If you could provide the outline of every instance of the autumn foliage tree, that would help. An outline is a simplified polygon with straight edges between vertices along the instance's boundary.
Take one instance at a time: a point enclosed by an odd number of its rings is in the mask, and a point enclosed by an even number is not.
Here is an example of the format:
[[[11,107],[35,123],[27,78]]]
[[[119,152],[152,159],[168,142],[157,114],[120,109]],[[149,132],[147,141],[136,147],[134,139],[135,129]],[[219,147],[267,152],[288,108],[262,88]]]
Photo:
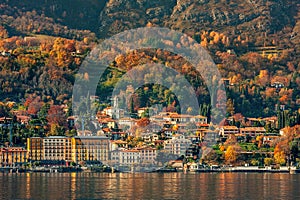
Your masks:
[[[39,96],[35,98],[34,97],[33,101],[32,101],[29,103],[27,113],[32,115],[36,115],[40,110],[43,104],[43,102],[42,102],[40,97]]]
[[[226,151],[225,154],[225,160],[227,164],[234,164],[237,160],[237,152],[235,146],[230,146],[232,145],[228,146]]]
[[[73,58],[71,53],[75,51],[76,51],[75,46],[75,41],[61,38],[57,38],[54,42],[54,44],[50,53],[50,54],[54,59],[56,62],[57,66],[62,67],[67,67],[73,62],[74,58]]]
[[[67,125],[67,120],[64,112],[60,105],[51,105],[48,111],[48,113],[47,120],[50,127],[54,124],[55,124],[62,127],[66,127]]]
[[[274,160],[276,164],[283,165],[286,163],[286,155],[281,146],[279,145],[281,144],[277,144],[274,150]]]
[[[137,121],[137,125],[140,127],[145,127],[150,124],[150,120],[147,118],[141,118],[141,119]]]

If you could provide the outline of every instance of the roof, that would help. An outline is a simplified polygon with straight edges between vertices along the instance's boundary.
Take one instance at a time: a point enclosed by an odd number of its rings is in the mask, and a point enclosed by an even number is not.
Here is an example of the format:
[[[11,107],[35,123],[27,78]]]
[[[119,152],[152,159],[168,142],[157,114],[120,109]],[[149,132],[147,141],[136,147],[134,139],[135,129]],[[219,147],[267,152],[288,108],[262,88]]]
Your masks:
[[[264,127],[246,127],[244,128],[240,128],[240,131],[266,131]]]
[[[125,150],[121,150],[121,152],[136,152],[136,153],[140,151],[136,149],[123,149]]]
[[[174,118],[190,118],[194,116],[190,115],[184,114],[173,113],[169,115],[171,116],[169,117]]]
[[[23,152],[27,152],[27,150],[25,148],[21,147],[1,147],[0,150],[1,152],[5,151],[3,152],[21,152],[19,151]]]
[[[193,117],[196,118],[201,118],[206,119],[208,117],[200,115],[196,115],[196,116]]]
[[[62,136],[48,136],[50,137],[46,137],[43,139],[49,139],[47,138],[52,139],[63,139],[68,137]]]
[[[111,141],[112,143],[119,144],[127,144],[127,142],[125,141],[119,140],[115,140],[117,141]]]
[[[156,148],[150,147],[140,147],[142,148],[138,148],[138,150],[156,150]]]
[[[211,126],[208,124],[203,124],[199,122],[195,124],[198,126],[207,127]]]
[[[238,130],[238,127],[234,126],[223,126],[220,128],[227,129],[234,129]]]
[[[108,137],[104,136],[76,136],[73,138],[78,139],[110,139]]]

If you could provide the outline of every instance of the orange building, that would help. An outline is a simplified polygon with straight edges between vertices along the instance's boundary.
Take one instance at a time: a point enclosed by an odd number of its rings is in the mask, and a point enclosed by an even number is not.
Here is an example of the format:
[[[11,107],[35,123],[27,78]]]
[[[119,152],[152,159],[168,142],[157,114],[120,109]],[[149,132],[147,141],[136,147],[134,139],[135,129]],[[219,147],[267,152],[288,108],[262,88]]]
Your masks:
[[[25,164],[27,161],[27,152],[24,148],[20,147],[3,147],[1,148],[0,149],[0,162],[2,167],[5,166],[19,166]]]

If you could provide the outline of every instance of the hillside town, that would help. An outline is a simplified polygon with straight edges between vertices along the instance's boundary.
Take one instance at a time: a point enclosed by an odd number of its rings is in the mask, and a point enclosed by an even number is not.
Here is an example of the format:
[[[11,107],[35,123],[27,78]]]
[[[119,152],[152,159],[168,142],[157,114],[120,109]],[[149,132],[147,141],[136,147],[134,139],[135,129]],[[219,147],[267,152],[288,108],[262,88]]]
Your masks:
[[[289,2],[289,6],[275,2],[264,1],[258,6],[245,6],[245,11],[232,2],[228,8],[226,1],[194,3],[188,1],[158,2],[147,5],[124,1],[99,2],[95,4],[82,4],[92,10],[100,8],[99,12],[91,12],[95,21],[87,23],[86,13],[73,12],[68,14],[61,8],[67,5],[45,7],[50,9],[53,16],[41,9],[44,5],[53,4],[48,1],[22,6],[17,2],[8,1],[1,3],[0,46],[0,164],[3,168],[20,166],[30,168],[45,166],[88,167],[102,166],[127,171],[138,166],[151,170],[155,168],[188,169],[211,166],[247,166],[279,168],[281,166],[297,166],[299,162],[300,87],[299,42],[299,25],[300,13],[297,9],[299,5],[294,1]],[[211,92],[207,83],[188,59],[167,50],[156,48],[131,51],[112,57],[97,85],[95,93],[79,103],[83,111],[91,108],[96,112],[89,116],[81,116],[72,110],[74,84],[77,80],[82,91],[93,80],[94,71],[82,70],[85,60],[98,45],[106,38],[126,30],[141,27],[145,28],[166,27],[186,35],[183,37],[172,37],[166,40],[155,35],[155,38],[138,38],[134,43],[147,45],[157,43],[177,49],[200,47],[209,55],[214,62],[221,79],[208,78],[211,82],[222,82],[225,88],[223,92]],[[132,69],[141,72],[138,67],[147,63],[159,64],[175,71],[188,81],[194,91],[200,110],[181,105],[180,99],[189,99],[183,95],[177,97],[172,88],[185,94],[186,88],[174,84],[180,77],[167,78],[170,88],[160,84],[145,84],[136,89],[128,83],[120,92],[120,104],[128,110],[117,109],[110,101],[115,87],[125,74]],[[222,122],[214,124],[212,119],[219,113],[212,112],[212,108],[221,104],[226,108]],[[140,82],[147,83],[157,75],[155,68],[150,67],[149,73],[141,73]],[[119,21],[120,2],[127,2],[122,6],[132,14]],[[278,4],[282,6],[278,16],[271,13]],[[143,10],[146,5],[147,18],[135,10]],[[257,7],[264,11],[261,15],[251,8]],[[216,13],[226,7],[228,12]],[[153,105],[161,105],[162,109],[155,109]],[[110,49],[113,53],[118,48],[114,47]],[[96,23],[103,28],[94,27]],[[169,7],[175,9],[169,13]],[[247,2],[240,1],[242,6]],[[202,16],[204,21],[198,22]]]
[[[114,118],[116,110],[111,105],[96,114],[95,121],[99,130],[95,132],[83,129],[85,126],[78,128],[74,135],[64,133],[52,135],[43,135],[43,127],[35,123],[34,128],[35,135],[25,138],[24,143],[18,142],[20,139],[16,128],[27,127],[31,126],[34,119],[29,116],[16,114],[15,118],[0,118],[2,141],[6,141],[0,151],[0,162],[2,169],[9,168],[22,168],[35,169],[57,167],[76,168],[81,167],[85,168],[106,167],[121,171],[142,170],[148,170],[152,171],[160,169],[179,170],[198,170],[205,167],[216,166],[297,166],[299,159],[298,155],[300,143],[298,133],[300,126],[282,128],[277,132],[269,132],[278,128],[278,117],[258,118],[246,118],[240,114],[236,114],[223,120],[222,125],[209,123],[208,116],[184,114],[164,111],[158,112],[150,112],[153,108],[144,107],[138,109],[134,118],[121,114],[118,119]],[[80,121],[78,116],[71,116],[66,119],[68,126],[75,126]],[[7,141],[3,136],[6,130]]]

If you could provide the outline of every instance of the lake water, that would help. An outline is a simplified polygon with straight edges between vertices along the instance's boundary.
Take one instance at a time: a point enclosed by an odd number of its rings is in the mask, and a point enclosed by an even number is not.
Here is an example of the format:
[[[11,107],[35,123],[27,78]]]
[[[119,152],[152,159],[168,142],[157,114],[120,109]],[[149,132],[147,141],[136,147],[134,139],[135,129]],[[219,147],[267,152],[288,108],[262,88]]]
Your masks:
[[[248,199],[253,200],[278,199],[282,200],[293,199],[300,199],[300,174],[292,175],[288,174],[260,173],[160,173],[117,173],[113,174],[107,173],[22,173],[16,174],[0,173],[0,199],[84,199],[164,199],[183,199],[187,200],[192,199],[209,199],[213,200],[220,199],[236,199],[243,200]]]

